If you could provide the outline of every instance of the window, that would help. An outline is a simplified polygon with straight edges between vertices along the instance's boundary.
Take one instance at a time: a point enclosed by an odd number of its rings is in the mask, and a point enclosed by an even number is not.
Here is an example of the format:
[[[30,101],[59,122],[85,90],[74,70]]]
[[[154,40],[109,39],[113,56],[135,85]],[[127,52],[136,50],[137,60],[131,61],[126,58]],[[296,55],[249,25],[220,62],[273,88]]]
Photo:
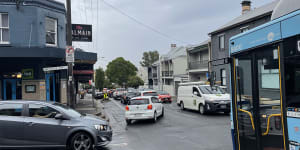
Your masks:
[[[0,13],[0,44],[9,44],[10,35],[9,32],[9,17],[7,13]]]
[[[45,25],[46,31],[46,45],[51,46],[57,46],[57,20],[52,18],[46,17]]]
[[[58,114],[60,113],[56,110],[50,107],[42,105],[34,104],[30,104],[29,107],[29,117],[44,118],[54,118],[56,114]]]
[[[224,50],[225,48],[225,35],[220,35],[219,38],[219,46],[220,50]]]
[[[0,104],[0,116],[22,116],[23,104]]]
[[[226,86],[226,70],[225,69],[221,69],[221,84],[222,86]]]
[[[152,97],[151,99],[152,103],[159,103],[159,99],[155,97]]]

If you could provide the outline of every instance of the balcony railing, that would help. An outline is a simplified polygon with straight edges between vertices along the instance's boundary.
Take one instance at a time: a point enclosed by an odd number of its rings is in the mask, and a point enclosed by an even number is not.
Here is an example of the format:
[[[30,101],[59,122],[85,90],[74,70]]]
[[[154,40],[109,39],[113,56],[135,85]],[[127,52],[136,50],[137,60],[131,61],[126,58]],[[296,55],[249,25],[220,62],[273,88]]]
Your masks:
[[[157,73],[153,73],[152,76],[153,74],[153,78],[157,78]]]
[[[172,77],[173,75],[173,71],[162,71],[162,76],[165,77]]]
[[[195,69],[204,69],[208,68],[208,62],[210,61],[206,60],[203,60],[205,61],[199,61],[189,62],[189,68],[190,70]]]

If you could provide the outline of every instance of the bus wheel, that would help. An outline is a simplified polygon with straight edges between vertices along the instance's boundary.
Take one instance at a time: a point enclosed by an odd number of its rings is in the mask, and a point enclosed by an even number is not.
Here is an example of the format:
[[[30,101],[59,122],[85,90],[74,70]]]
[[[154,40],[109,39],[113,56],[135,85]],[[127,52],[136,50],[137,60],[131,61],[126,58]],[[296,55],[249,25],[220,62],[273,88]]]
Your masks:
[[[199,113],[202,115],[206,114],[206,111],[204,106],[202,105],[204,104],[200,104],[199,107]]]

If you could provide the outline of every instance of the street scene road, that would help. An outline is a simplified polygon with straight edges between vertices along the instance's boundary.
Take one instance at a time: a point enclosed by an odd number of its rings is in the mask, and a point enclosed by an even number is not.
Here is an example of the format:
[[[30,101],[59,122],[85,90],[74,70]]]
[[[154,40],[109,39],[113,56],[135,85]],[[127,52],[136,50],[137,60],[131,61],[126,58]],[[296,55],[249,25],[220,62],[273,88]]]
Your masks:
[[[127,127],[124,116],[125,112],[125,105],[120,104],[120,102],[112,99],[108,101],[104,102],[105,110],[107,114],[109,114],[111,123],[114,130],[113,141],[107,147],[108,150],[136,150],[140,149],[145,150],[182,150],[186,149],[191,150],[216,150],[214,149],[223,150],[232,150],[232,142],[230,132],[230,116],[220,113],[204,115],[200,115],[198,112],[185,110],[183,112],[174,102],[171,104],[164,104],[165,112],[165,116],[159,119],[157,123],[153,123],[150,121],[140,121],[132,122],[134,123]]]

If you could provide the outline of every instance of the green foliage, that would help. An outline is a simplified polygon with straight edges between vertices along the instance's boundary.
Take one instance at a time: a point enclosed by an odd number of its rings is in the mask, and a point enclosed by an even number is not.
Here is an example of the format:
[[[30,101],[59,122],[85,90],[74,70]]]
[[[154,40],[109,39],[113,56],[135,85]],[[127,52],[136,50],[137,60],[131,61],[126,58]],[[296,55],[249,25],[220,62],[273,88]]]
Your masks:
[[[96,70],[95,85],[96,89],[102,90],[104,88],[105,74],[102,68],[100,67]]]
[[[128,85],[127,83],[128,87],[138,88],[140,85],[144,85],[144,82],[140,77],[136,76],[130,76],[128,81]]]
[[[158,51],[150,51],[148,52],[144,52],[143,54],[142,61],[139,63],[144,67],[149,67],[155,62],[159,60],[159,55]]]
[[[130,76],[135,76],[136,74],[137,69],[130,61],[126,61],[123,57],[118,57],[107,65],[107,68],[106,73],[107,77],[111,83],[115,83],[122,86],[124,82],[126,86],[128,81],[128,80]]]

